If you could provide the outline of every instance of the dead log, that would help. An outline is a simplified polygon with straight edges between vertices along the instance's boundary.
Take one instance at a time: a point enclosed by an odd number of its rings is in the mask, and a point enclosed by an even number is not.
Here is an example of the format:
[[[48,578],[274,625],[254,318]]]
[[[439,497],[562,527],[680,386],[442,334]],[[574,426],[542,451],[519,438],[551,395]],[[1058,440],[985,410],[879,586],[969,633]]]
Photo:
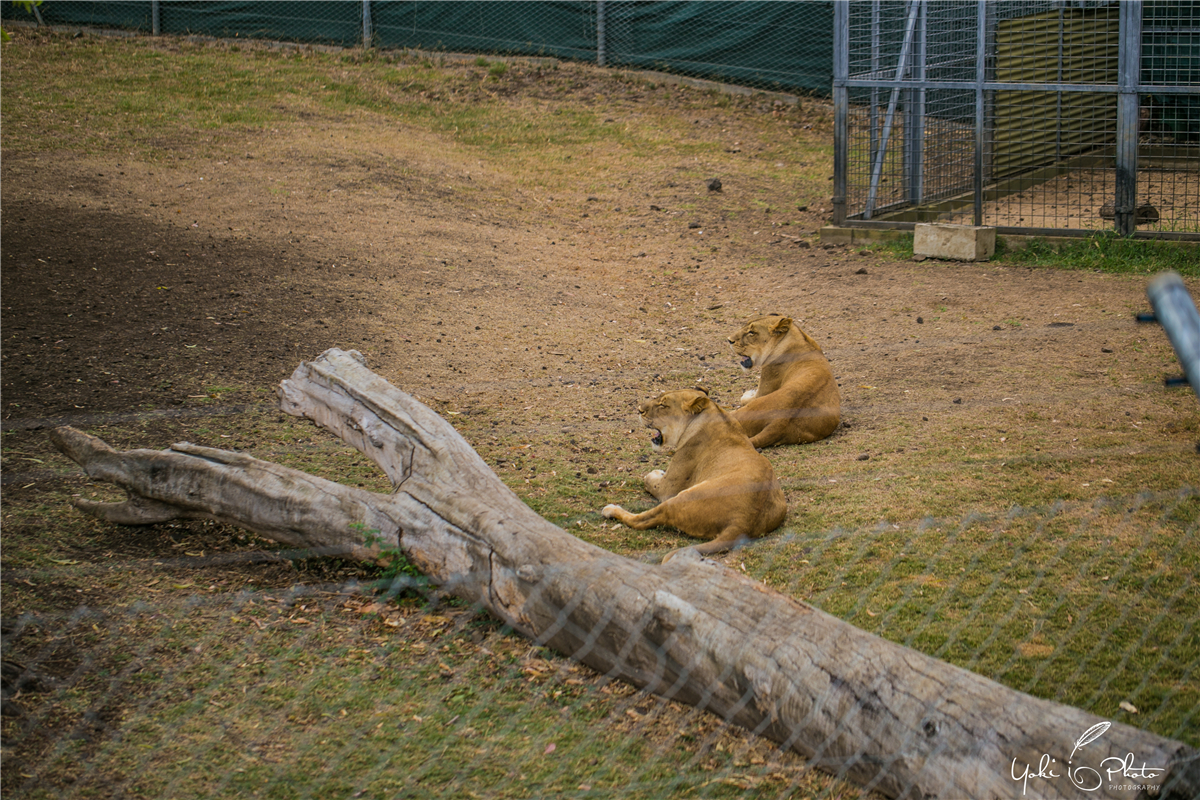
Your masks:
[[[655,566],[623,558],[577,539],[529,510],[443,418],[371,372],[357,353],[329,350],[280,385],[284,411],[310,418],[377,462],[396,486],[392,496],[365,492],[236,453],[180,443],[165,451],[115,451],[98,439],[66,427],[51,433],[56,445],[94,478],[119,485],[130,498],[121,504],[77,502],[82,511],[124,525],[188,517],[212,518],[253,530],[278,542],[318,552],[370,560],[384,547],[401,547],[436,584],[471,603],[478,603],[528,637],[603,673],[701,708],[797,751],[817,767],[889,796],[921,798],[1087,797],[1096,798],[1151,796],[1129,786],[1166,786],[1159,797],[1194,798],[1200,794],[1200,760],[1188,745],[1021,692],[878,637],[692,554]],[[363,529],[379,532],[375,545],[364,542]]]

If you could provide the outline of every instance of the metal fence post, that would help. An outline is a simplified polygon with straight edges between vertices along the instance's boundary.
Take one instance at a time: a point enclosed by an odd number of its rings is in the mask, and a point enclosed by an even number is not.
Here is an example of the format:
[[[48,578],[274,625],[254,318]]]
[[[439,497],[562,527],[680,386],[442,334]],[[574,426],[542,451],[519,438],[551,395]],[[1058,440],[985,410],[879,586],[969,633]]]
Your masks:
[[[1137,166],[1139,127],[1139,102],[1138,89],[1140,85],[1142,0],[1129,0],[1120,4],[1118,72],[1116,167],[1114,209],[1114,219],[1117,232],[1123,236],[1132,235],[1136,230],[1137,186]]]
[[[985,93],[984,88],[987,75],[986,61],[987,49],[987,4],[980,1],[977,5],[976,44],[975,136],[973,203],[973,222],[975,226],[983,226],[983,204],[985,132]]]
[[[606,65],[606,51],[605,10],[605,4],[604,0],[597,0],[596,6],[597,22],[597,65],[601,67]]]
[[[151,11],[152,35],[157,36],[161,34],[160,15],[160,2],[156,0],[151,1]]]
[[[915,206],[920,205],[924,199],[923,176],[924,128],[926,91],[924,85],[927,76],[926,63],[926,52],[928,13],[928,4],[926,0],[921,0],[916,39],[914,43],[916,78],[922,87],[904,90],[905,104],[903,148],[904,178],[907,202]]]
[[[363,0],[362,5],[362,40],[364,49],[370,49],[372,45],[372,38],[373,36],[371,18],[371,5],[370,0]]]
[[[832,95],[834,106],[834,192],[832,200],[834,225],[845,224],[847,207],[848,125],[848,90],[845,84],[849,74],[849,0],[834,0],[833,79]]]

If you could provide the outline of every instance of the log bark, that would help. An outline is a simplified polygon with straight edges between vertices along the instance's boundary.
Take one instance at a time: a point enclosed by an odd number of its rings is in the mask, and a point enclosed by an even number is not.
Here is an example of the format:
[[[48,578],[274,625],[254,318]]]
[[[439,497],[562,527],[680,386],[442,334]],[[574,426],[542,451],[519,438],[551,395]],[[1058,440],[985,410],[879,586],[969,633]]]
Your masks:
[[[239,454],[181,443],[165,451],[115,451],[98,439],[66,427],[51,433],[57,446],[96,479],[116,483],[130,496],[123,504],[76,503],[85,512],[121,524],[143,524],[183,517],[214,517],[289,545],[352,558],[376,559],[382,547],[400,547],[437,585],[484,607],[525,635],[610,676],[704,709],[800,753],[816,766],[891,797],[935,798],[1200,797],[1200,764],[1195,750],[1180,742],[1031,696],[859,630],[827,614],[687,552],[660,566],[629,560],[582,541],[538,516],[510,491],[445,420],[367,369],[359,353],[331,350],[302,365],[279,387],[284,411],[312,419],[375,461],[395,485],[391,496],[367,492]],[[1146,784],[1167,787],[1160,793],[1118,788]],[[379,532],[375,545],[364,541],[363,529]]]

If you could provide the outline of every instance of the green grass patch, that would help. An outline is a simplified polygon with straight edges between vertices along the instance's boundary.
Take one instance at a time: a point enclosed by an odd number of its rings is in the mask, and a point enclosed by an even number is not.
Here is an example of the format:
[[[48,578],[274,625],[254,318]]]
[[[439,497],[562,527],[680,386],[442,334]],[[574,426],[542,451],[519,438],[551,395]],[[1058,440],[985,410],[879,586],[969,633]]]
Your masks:
[[[1067,270],[1086,270],[1104,273],[1146,275],[1172,270],[1186,277],[1200,277],[1200,246],[1192,243],[1142,239],[1120,236],[1112,232],[1105,232],[1078,239],[1048,241],[1041,238],[1032,238],[1021,247],[1006,242],[1003,236],[997,237],[996,253],[991,260],[996,263]],[[913,235],[904,235],[888,242],[870,245],[868,249],[902,260],[912,259],[913,253]]]

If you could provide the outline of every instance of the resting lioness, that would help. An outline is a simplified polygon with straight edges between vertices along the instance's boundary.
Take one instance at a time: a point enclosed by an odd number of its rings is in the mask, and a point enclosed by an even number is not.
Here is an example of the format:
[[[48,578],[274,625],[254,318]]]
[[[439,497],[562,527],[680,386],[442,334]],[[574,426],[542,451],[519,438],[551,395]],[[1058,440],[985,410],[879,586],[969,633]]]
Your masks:
[[[745,405],[731,412],[756,449],[779,444],[809,443],[829,436],[840,424],[840,394],[829,364],[818,344],[787,317],[773,314],[754,318],[728,339],[745,371],[760,365],[762,369],[758,389],[746,392],[740,399]]]
[[[780,526],[786,515],[786,500],[768,460],[756,451],[734,420],[701,390],[683,389],[664,393],[656,399],[638,405],[644,425],[655,430],[651,443],[656,450],[663,448],[673,456],[666,472],[657,469],[644,476],[645,487],[662,503],[637,515],[613,504],[605,506],[601,513],[637,530],[670,525],[693,537],[705,541],[694,549],[703,555],[724,551],[747,539],[761,537]],[[664,557],[664,562],[680,551],[676,550]]]

